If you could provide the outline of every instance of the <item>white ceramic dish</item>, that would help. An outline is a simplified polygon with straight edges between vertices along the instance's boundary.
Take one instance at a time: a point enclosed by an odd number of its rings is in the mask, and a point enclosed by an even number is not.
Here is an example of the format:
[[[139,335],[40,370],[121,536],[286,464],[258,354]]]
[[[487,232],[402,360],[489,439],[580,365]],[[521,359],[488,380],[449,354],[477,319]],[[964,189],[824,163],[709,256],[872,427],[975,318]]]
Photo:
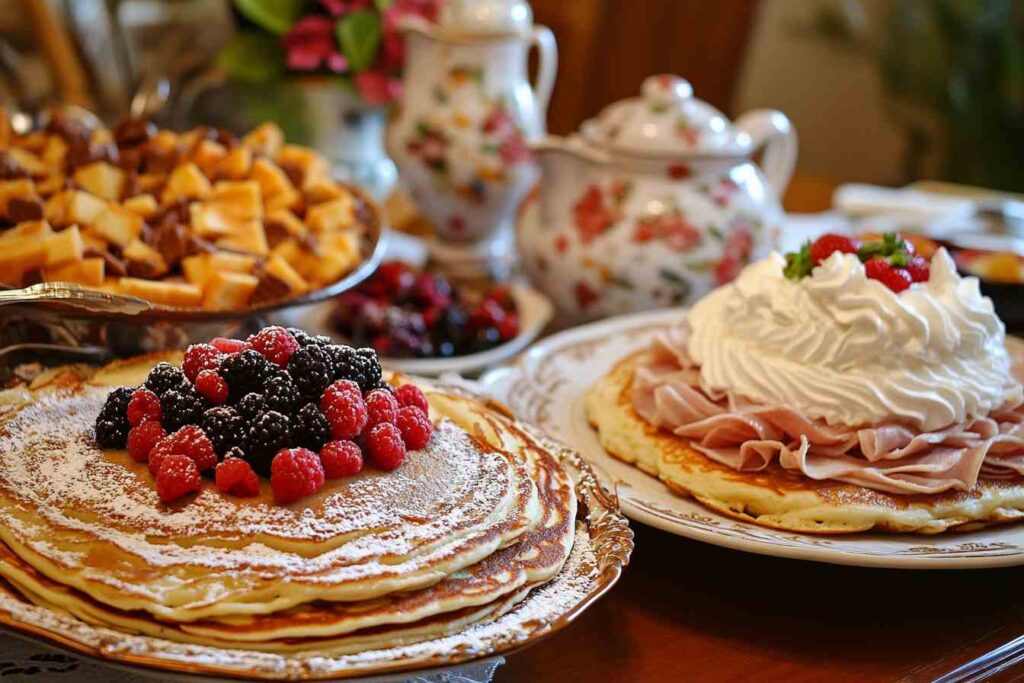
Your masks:
[[[841,564],[898,568],[978,568],[1024,564],[1024,524],[1010,525],[966,533],[951,533],[933,536],[864,533],[849,535],[807,535],[775,530],[734,520],[674,493],[655,478],[606,454],[586,419],[583,401],[589,388],[623,356],[646,345],[654,333],[680,321],[685,312],[680,308],[613,318],[553,335],[534,346],[514,366],[489,372],[478,381],[484,390],[509,406],[519,418],[533,423],[588,458],[605,482],[616,487],[622,511],[632,519],[692,539],[747,552]]]
[[[381,358],[385,367],[405,373],[434,377],[447,373],[454,373],[466,376],[474,376],[490,368],[494,368],[514,357],[534,341],[552,317],[553,309],[551,302],[537,290],[522,284],[512,284],[512,292],[519,317],[520,333],[510,341],[483,352],[448,358]],[[279,324],[298,327],[311,333],[327,335],[340,342],[346,341],[330,325],[330,316],[334,306],[334,301],[327,301],[316,305],[282,312],[273,320]]]

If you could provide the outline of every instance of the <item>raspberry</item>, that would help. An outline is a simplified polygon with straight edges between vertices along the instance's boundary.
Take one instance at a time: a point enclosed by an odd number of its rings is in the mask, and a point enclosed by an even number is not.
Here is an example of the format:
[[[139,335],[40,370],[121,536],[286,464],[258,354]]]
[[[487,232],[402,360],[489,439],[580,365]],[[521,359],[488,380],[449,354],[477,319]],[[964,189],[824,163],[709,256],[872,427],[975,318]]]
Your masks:
[[[215,452],[219,455],[224,455],[232,448],[241,444],[248,430],[248,425],[245,419],[235,409],[225,406],[209,408],[203,415],[202,428],[213,445]]]
[[[349,477],[359,473],[363,466],[363,454],[358,445],[352,441],[344,440],[329,441],[320,451],[320,459],[327,478],[332,479]]]
[[[910,275],[912,282],[927,282],[930,277],[930,264],[927,259],[919,255],[913,255],[906,267],[906,271]]]
[[[260,392],[266,379],[271,375],[275,368],[272,364],[255,350],[249,349],[230,356],[223,361],[219,369],[219,374],[228,384],[232,401],[236,401],[247,394],[254,392]]]
[[[874,279],[879,281],[891,290],[896,293],[906,290],[911,285],[911,276],[905,269],[893,267],[887,260],[880,258],[876,258],[868,261],[865,265],[865,271],[868,278]]]
[[[410,450],[416,450],[425,447],[429,441],[432,434],[433,426],[426,413],[414,406],[407,406],[399,409],[396,423],[405,444]]]
[[[215,472],[215,482],[218,490],[224,493],[240,497],[249,497],[258,495],[260,483],[259,478],[253,470],[249,463],[242,459],[233,457],[226,459],[217,465]]]
[[[145,421],[131,429],[128,434],[127,443],[129,454],[136,462],[147,462],[151,452],[157,442],[163,438],[166,434],[163,428],[158,421]]]
[[[353,394],[361,395],[361,391],[359,387],[355,382],[348,380],[339,380],[334,382],[325,389],[320,399],[320,406],[323,411],[329,403],[333,402],[338,395],[343,394]]]
[[[323,487],[325,477],[324,470],[318,455],[312,451],[304,448],[280,449],[272,461],[270,478],[275,500],[280,503],[289,503],[317,492]]]
[[[224,358],[220,350],[208,344],[195,344],[189,346],[185,352],[182,364],[182,370],[187,378],[194,383],[201,372],[205,370],[216,370]]]
[[[162,414],[160,400],[155,393],[145,388],[139,388],[133,392],[127,406],[126,413],[129,425],[136,426],[147,420],[160,422]]]
[[[290,431],[292,444],[318,451],[330,438],[330,426],[326,418],[315,404],[309,403],[298,410],[293,418]]]
[[[230,339],[222,337],[218,337],[211,340],[210,345],[219,351],[224,354],[234,354],[239,353],[249,348],[248,343],[241,340]]]
[[[162,413],[162,422],[168,431],[174,431],[187,424],[196,424],[200,421],[202,414],[207,407],[204,398],[191,386],[186,383],[177,390],[169,390],[161,397]]]
[[[166,391],[180,389],[186,382],[186,378],[180,369],[166,362],[160,362],[150,372],[145,382],[145,386],[162,398]]]
[[[424,414],[429,414],[429,403],[424,393],[414,385],[406,384],[400,386],[395,389],[394,395],[400,407],[412,406],[420,408]]]
[[[258,393],[249,393],[242,397],[236,406],[237,412],[250,421],[255,419],[259,415],[267,410],[266,402],[263,396]]]
[[[835,252],[848,253],[852,254],[857,252],[859,245],[852,239],[846,236],[834,234],[825,234],[820,237],[811,245],[809,254],[812,261],[816,266]]]
[[[331,434],[334,439],[352,439],[360,435],[366,427],[368,419],[368,410],[360,392],[343,392],[325,396],[321,404],[321,408],[330,426]]]
[[[283,368],[287,366],[289,360],[295,351],[299,348],[299,344],[290,332],[279,326],[270,326],[249,337],[248,342],[251,347],[277,366]]]
[[[229,388],[224,379],[220,377],[216,370],[209,369],[201,371],[195,381],[195,388],[201,394],[213,405],[221,405],[227,400],[229,393]]]
[[[293,353],[288,363],[287,370],[299,390],[306,399],[312,401],[319,399],[324,389],[331,383],[332,377],[331,359],[323,347],[315,345],[311,345],[302,347]]]
[[[163,461],[166,457],[175,454],[175,443],[171,435],[167,435],[157,441],[149,453],[148,460],[149,468],[151,473],[156,476]]]
[[[367,427],[372,427],[378,424],[385,423],[394,423],[397,416],[399,406],[395,398],[390,392],[378,389],[369,392],[365,398],[368,416]]]
[[[186,455],[194,461],[199,471],[204,471],[214,466],[218,460],[211,441],[200,427],[193,425],[187,425],[170,435],[172,446],[172,453]]]
[[[406,447],[398,427],[389,423],[381,423],[370,429],[364,439],[364,446],[373,464],[382,469],[389,470],[394,470],[403,463],[406,452]]]
[[[120,387],[109,393],[95,423],[95,437],[98,444],[104,448],[124,448],[128,433],[131,427],[127,417],[127,407],[134,392],[131,387]]]
[[[162,460],[156,476],[157,492],[162,501],[169,502],[188,494],[197,491],[201,488],[201,477],[194,461],[185,455],[177,454],[171,454]]]

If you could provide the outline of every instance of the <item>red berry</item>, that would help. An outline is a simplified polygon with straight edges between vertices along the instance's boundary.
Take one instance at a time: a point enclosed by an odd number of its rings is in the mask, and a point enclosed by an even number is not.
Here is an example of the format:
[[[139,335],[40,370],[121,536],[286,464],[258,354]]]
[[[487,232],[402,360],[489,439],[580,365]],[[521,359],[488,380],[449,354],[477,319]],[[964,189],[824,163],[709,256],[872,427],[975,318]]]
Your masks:
[[[278,326],[270,326],[249,337],[248,342],[250,346],[270,361],[282,368],[286,367],[291,356],[300,346],[292,334],[282,327]]]
[[[175,442],[171,435],[166,435],[157,441],[149,452],[148,460],[149,468],[152,474],[156,476],[164,459],[168,456],[176,453]]]
[[[201,479],[199,471],[194,461],[185,455],[177,454],[172,454],[163,459],[156,476],[156,482],[157,492],[163,502],[169,502],[187,494],[197,491],[201,488]]]
[[[397,416],[396,425],[399,429],[403,440],[407,448],[413,450],[425,447],[429,441],[433,430],[433,426],[427,415],[417,407],[408,406],[400,409]]]
[[[223,359],[223,353],[211,344],[193,344],[186,349],[182,365],[182,370],[187,378],[194,383],[199,374],[205,370],[216,370]]]
[[[879,281],[894,292],[898,293],[907,289],[911,283],[911,276],[907,271],[901,268],[895,268],[887,260],[880,258],[876,258],[868,261],[865,265],[865,271],[868,278],[874,279]]]
[[[856,253],[859,245],[854,240],[847,236],[835,234],[825,234],[820,237],[811,245],[809,254],[812,261],[816,266],[835,252],[848,253]]]
[[[157,421],[146,421],[130,429],[127,439],[127,445],[129,453],[135,462],[147,462],[154,447],[166,434],[161,424]]]
[[[145,388],[139,388],[131,395],[126,411],[129,424],[136,426],[146,421],[160,421],[162,413],[159,397],[153,392]]]
[[[337,398],[340,394],[356,394],[361,395],[361,390],[356,382],[349,380],[338,380],[329,385],[322,393],[320,405],[322,411],[326,410],[326,406]]]
[[[238,340],[221,337],[217,337],[211,340],[210,344],[224,354],[236,354],[249,348],[248,342],[242,340]]]
[[[259,478],[247,461],[236,457],[229,457],[217,465],[215,471],[215,484],[220,492],[240,497],[249,497],[258,495],[260,483]]]
[[[276,502],[289,503],[317,492],[323,487],[325,475],[319,456],[314,452],[304,448],[281,449],[275,456],[271,464],[271,484]]]
[[[229,387],[225,380],[218,374],[216,370],[203,370],[195,380],[195,389],[206,398],[214,405],[221,405],[227,400],[229,393]]]
[[[320,452],[320,458],[326,477],[332,479],[349,477],[359,473],[363,466],[363,454],[358,445],[352,441],[344,440],[331,441],[324,445]]]
[[[382,469],[389,470],[395,469],[403,463],[406,452],[406,447],[398,427],[390,423],[381,423],[370,429],[364,438],[364,443],[367,453],[374,465]]]
[[[513,313],[509,313],[497,326],[500,336],[503,341],[507,341],[516,337],[519,333],[519,322],[517,314]]]
[[[506,311],[498,302],[492,299],[486,299],[470,314],[470,319],[475,328],[480,329],[493,326],[498,326],[506,317]]]
[[[394,395],[400,407],[413,406],[420,408],[425,414],[429,414],[429,403],[424,393],[417,387],[411,384],[404,384],[395,389]]]
[[[212,444],[201,428],[195,425],[185,425],[169,436],[171,453],[185,455],[194,461],[199,471],[203,471],[212,467],[217,463],[217,457]]]
[[[390,391],[382,389],[378,389],[370,392],[366,395],[365,400],[368,416],[366,428],[370,428],[378,424],[385,423],[394,423],[398,413],[399,405],[395,398]]]
[[[366,427],[368,419],[368,412],[366,404],[358,388],[354,391],[342,390],[330,392],[330,386],[321,399],[321,409],[330,426],[332,438],[337,439],[353,439],[360,435]]]
[[[408,264],[398,261],[381,264],[375,273],[373,279],[383,291],[381,293],[389,298],[396,298],[406,293],[414,283],[415,277]]]
[[[905,269],[911,278],[912,282],[927,282],[930,277],[930,264],[927,259],[919,255],[913,255]]]

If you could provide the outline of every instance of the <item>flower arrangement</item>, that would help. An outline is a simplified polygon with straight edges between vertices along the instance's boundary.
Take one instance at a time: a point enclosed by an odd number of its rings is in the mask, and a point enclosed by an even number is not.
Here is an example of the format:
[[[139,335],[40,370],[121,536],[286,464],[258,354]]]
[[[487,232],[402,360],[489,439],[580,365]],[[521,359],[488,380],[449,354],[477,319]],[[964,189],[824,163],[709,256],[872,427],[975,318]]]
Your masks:
[[[221,53],[219,63],[232,77],[247,81],[263,82],[289,74],[327,75],[349,80],[364,101],[373,105],[383,105],[395,100],[400,93],[401,83],[399,79],[404,59],[403,42],[398,30],[399,21],[405,16],[417,16],[433,22],[436,18],[441,0],[234,0],[234,6],[251,26],[243,27]]]

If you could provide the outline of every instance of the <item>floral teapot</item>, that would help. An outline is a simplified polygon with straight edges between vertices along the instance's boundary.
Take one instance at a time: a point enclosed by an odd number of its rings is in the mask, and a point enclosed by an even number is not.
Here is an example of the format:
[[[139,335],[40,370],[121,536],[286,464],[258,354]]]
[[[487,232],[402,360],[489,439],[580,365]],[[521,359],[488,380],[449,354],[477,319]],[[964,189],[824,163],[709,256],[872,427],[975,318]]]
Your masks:
[[[785,114],[769,110],[750,111],[731,124],[718,109],[694,98],[690,83],[676,76],[658,75],[644,80],[641,97],[615,102],[567,138],[549,136],[531,145],[541,161],[543,180],[521,210],[516,231],[524,265],[531,280],[551,297],[565,322],[577,322],[626,312],[690,304],[718,285],[731,281],[745,264],[766,254],[773,247],[783,215],[779,199],[791,177],[797,154],[797,136]],[[763,147],[762,168],[753,162],[751,156]]]

